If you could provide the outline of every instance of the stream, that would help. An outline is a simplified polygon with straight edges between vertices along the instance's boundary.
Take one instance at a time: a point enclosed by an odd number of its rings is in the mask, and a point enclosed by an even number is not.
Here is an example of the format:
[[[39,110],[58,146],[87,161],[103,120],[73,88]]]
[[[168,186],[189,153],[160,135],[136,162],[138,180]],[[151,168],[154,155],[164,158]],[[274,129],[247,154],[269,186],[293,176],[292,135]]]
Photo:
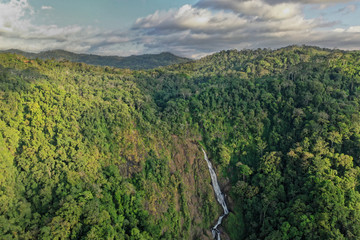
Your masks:
[[[218,231],[218,226],[221,225],[223,218],[229,213],[225,200],[224,196],[222,193],[218,183],[216,174],[213,168],[211,163],[208,158],[206,153],[203,148],[202,150],[204,154],[204,157],[207,163],[209,170],[211,176],[212,184],[217,200],[222,207],[224,211],[224,213],[219,217],[217,222],[213,228],[212,226],[212,234],[214,239],[221,240],[220,233],[219,229]]]

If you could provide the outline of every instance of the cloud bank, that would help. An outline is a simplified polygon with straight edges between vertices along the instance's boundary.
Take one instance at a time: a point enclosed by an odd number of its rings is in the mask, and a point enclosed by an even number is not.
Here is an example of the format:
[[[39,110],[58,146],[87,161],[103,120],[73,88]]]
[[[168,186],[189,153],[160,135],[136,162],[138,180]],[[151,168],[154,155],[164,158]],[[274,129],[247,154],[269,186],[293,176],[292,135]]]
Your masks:
[[[34,51],[38,51],[46,49],[52,49],[57,48],[70,49],[74,51],[86,51],[89,47],[89,43],[83,41],[89,33],[91,35],[91,29],[85,29],[89,31],[87,33],[84,29],[75,25],[63,27],[59,27],[56,25],[36,25],[32,23],[31,18],[35,15],[34,10],[30,5],[27,0],[12,0],[6,3],[0,2],[0,41],[2,49],[16,48],[20,48],[24,50]]]
[[[96,51],[100,53],[116,55],[117,54],[129,54],[138,53],[133,48],[129,47],[131,39],[124,37],[124,33],[118,33],[114,31],[103,31],[90,26],[80,26],[75,24],[63,27],[56,25],[40,25],[34,24],[32,20],[36,17],[36,11],[32,8],[27,0],[12,0],[8,2],[3,2],[0,0],[0,49],[20,49],[25,51],[36,52],[53,49],[62,49],[81,53],[86,52]],[[115,50],[114,46],[111,51],[103,48],[108,45],[119,45]],[[53,8],[49,6],[42,6],[40,10],[52,10]]]
[[[347,49],[359,48],[358,40],[360,36],[356,26],[351,26],[347,28],[334,28],[340,23],[335,21],[327,21],[320,17],[307,19],[304,15],[304,4],[325,4],[344,1],[322,1],[318,0],[296,1],[264,0],[200,0],[195,6],[188,5],[165,12],[156,12],[146,17],[138,19],[132,29],[140,31],[147,48],[160,49],[165,46],[179,54],[184,52],[195,57],[224,49],[237,48],[276,48],[288,45],[299,44],[319,45],[325,47],[339,47]],[[346,7],[342,12],[351,12],[356,10],[356,6],[352,5]]]
[[[283,3],[287,2],[287,3],[291,2],[295,3],[312,4],[325,4],[340,3],[353,2],[353,0],[265,0],[267,3],[272,4]]]
[[[200,0],[194,5],[185,5],[179,8],[166,11],[157,11],[147,16],[137,19],[129,30],[121,31],[115,29],[106,31],[89,26],[70,25],[61,27],[57,25],[33,24],[37,14],[37,10],[32,7],[27,0],[12,0],[5,2],[0,0],[0,45],[2,49],[16,48],[28,51],[39,51],[51,49],[63,49],[78,52],[84,52],[108,55],[124,55],[170,51],[183,56],[198,57],[224,49],[263,48],[276,48],[294,44],[306,44],[332,48],[337,47],[345,49],[359,49],[360,25],[347,26],[338,21],[329,21],[318,15],[318,17],[305,17],[304,10],[306,6],[324,7],[324,4],[339,5],[337,12],[344,15],[357,11],[357,1],[349,1],[345,5],[344,1],[332,0],[303,0],[299,1],[269,0]],[[54,10],[51,6],[42,6],[39,11]]]

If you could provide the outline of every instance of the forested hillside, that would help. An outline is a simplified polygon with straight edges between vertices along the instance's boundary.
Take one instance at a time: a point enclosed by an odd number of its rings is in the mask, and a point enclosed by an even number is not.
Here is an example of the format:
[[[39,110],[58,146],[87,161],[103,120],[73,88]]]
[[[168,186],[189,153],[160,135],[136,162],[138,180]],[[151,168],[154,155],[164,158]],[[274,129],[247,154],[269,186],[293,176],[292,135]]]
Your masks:
[[[0,236],[4,239],[211,239],[209,229],[222,210],[217,205],[210,184],[210,177],[199,146],[204,147],[216,168],[231,211],[225,222],[224,230],[231,239],[360,239],[360,115],[360,52],[292,46],[276,50],[261,49],[223,51],[196,61],[158,69],[133,71],[106,67],[96,67],[78,63],[34,60],[11,54],[0,54]]]
[[[168,52],[163,52],[159,54],[154,54],[134,55],[126,57],[114,56],[103,56],[91,54],[78,54],[62,50],[56,50],[44,51],[39,53],[35,53],[25,52],[20,50],[14,49],[9,50],[1,51],[0,52],[5,53],[12,53],[21,55],[26,57],[30,59],[34,59],[38,58],[44,60],[52,60],[50,59],[61,61],[67,60],[67,61],[83,63],[99,66],[108,66],[127,69],[149,69],[176,64],[183,63],[192,61],[191,59],[180,57]]]
[[[110,68],[103,68],[68,62],[44,61],[40,60],[30,61],[20,56],[1,54],[0,59],[1,64],[0,147],[0,199],[0,239],[178,239],[199,238],[203,233],[203,229],[209,229],[211,221],[216,216],[217,206],[213,197],[206,166],[199,162],[202,156],[192,138],[182,139],[172,134],[163,121],[158,118],[150,97],[142,93],[134,80],[133,72]]]

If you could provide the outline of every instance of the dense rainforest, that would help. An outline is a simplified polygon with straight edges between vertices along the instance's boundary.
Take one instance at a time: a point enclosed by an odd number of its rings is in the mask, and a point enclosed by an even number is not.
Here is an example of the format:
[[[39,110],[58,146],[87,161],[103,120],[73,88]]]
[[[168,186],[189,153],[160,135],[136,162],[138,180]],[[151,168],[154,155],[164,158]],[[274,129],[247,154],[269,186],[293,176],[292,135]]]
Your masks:
[[[135,71],[110,67],[100,67],[66,61],[28,59],[20,55],[0,54],[0,239],[211,239],[210,228],[223,210],[217,204],[210,183],[210,177],[200,147],[205,149],[216,168],[221,185],[226,194],[230,212],[223,225],[224,239],[360,239],[360,52],[323,49],[305,46],[290,46],[282,49],[232,50],[219,52],[196,61],[156,69]]]
[[[84,63],[92,65],[103,66],[110,66],[119,68],[132,69],[149,69],[177,64],[181,63],[190,62],[191,59],[180,57],[175,55],[168,52],[163,52],[158,54],[154,54],[132,55],[127,57],[115,56],[103,56],[91,54],[78,54],[62,50],[53,50],[45,51],[38,53],[25,52],[20,50],[14,49],[0,51],[0,53],[11,53],[21,55],[27,58],[32,59],[52,60],[63,61],[65,60],[73,62]]]

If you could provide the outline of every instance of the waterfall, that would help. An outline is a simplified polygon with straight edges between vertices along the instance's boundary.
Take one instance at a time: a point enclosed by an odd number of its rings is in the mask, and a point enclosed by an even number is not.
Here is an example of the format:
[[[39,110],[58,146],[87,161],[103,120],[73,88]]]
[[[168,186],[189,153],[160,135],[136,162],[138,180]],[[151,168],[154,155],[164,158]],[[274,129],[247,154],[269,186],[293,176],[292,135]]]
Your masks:
[[[215,226],[212,229],[213,238],[218,240],[222,239],[220,237],[220,231],[217,229],[220,224],[222,223],[222,219],[229,213],[225,200],[224,196],[222,193],[218,183],[216,174],[213,168],[211,163],[208,158],[206,153],[203,148],[202,150],[204,154],[204,157],[207,163],[209,170],[211,176],[212,184],[217,200],[222,207],[224,211],[224,213],[219,217],[217,222]]]

